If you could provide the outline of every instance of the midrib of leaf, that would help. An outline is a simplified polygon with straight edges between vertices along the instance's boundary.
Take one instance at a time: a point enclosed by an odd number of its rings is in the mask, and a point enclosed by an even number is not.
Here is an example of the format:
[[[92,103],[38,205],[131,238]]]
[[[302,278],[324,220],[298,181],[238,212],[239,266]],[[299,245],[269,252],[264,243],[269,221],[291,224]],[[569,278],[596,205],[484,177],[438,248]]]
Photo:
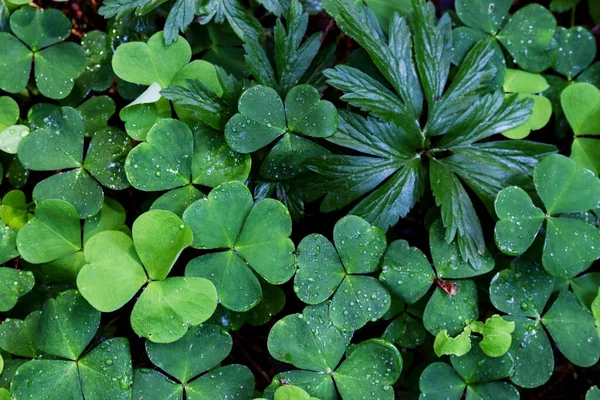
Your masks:
[[[77,252],[83,248],[81,246],[77,246],[72,242],[68,240],[61,234],[54,229],[38,218],[36,218],[39,223],[43,226],[62,239],[63,239],[64,242],[69,244],[74,250],[73,252]]]

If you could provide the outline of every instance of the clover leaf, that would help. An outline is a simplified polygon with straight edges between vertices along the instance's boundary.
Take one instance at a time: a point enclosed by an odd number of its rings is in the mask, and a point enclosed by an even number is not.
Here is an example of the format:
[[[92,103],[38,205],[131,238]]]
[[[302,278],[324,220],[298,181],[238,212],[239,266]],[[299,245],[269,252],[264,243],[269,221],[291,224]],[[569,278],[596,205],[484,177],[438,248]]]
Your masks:
[[[131,385],[133,377],[129,344],[126,338],[116,338],[105,340],[96,347],[86,351],[99,326],[101,314],[88,304],[76,290],[70,290],[60,294],[54,299],[48,300],[39,316],[34,339],[36,347],[50,357],[46,359],[35,359],[21,365],[13,377],[11,391],[13,396],[35,398],[46,396],[53,398],[66,397],[76,399],[82,399],[97,395],[102,398],[121,399],[131,398]]]
[[[20,8],[11,15],[10,26],[14,35],[4,32],[0,33],[0,44],[4,50],[0,56],[0,88],[11,93],[17,93],[23,90],[28,83],[33,61],[35,64],[35,74],[37,87],[44,96],[56,99],[63,99],[72,91],[74,79],[84,72],[86,61],[86,56],[81,46],[70,42],[61,42],[71,34],[71,24],[68,18],[59,10],[51,9],[43,11],[36,7],[25,6]]]
[[[150,128],[161,118],[171,118],[171,111],[167,100],[161,96],[160,90],[168,87],[173,84],[186,87],[186,79],[200,81],[208,88],[210,92],[220,97],[223,93],[215,67],[206,61],[196,60],[190,62],[192,53],[191,47],[185,39],[181,38],[171,45],[167,46],[164,41],[164,32],[160,31],[153,35],[147,42],[129,42],[118,47],[112,59],[112,64],[114,71],[119,78],[132,83],[143,85],[149,85],[149,88],[130,105],[121,110],[120,116],[126,123],[126,129],[129,135],[138,140],[144,140]],[[176,107],[177,113],[183,120],[198,121],[190,118],[191,113]]]
[[[172,119],[162,119],[153,126],[148,133],[144,142],[137,146],[129,153],[125,162],[125,169],[128,179],[135,188],[146,191],[167,190],[186,187],[191,201],[183,201],[184,209],[196,199],[191,185],[202,185],[212,187],[231,180],[246,180],[250,171],[250,156],[237,153],[228,149],[223,140],[216,132],[201,125],[196,126],[192,132],[187,125],[180,121]]]
[[[483,398],[495,400],[508,399],[519,400],[519,392],[514,386],[506,382],[497,382],[510,374],[512,366],[512,361],[509,357],[493,358],[487,357],[478,346],[474,346],[467,354],[460,357],[454,355],[450,357],[452,366],[442,362],[436,362],[430,365],[422,372],[419,383],[421,394],[420,398],[442,398],[452,400],[457,400],[461,399],[466,388],[467,398]]]
[[[82,117],[74,108],[62,107],[51,112],[44,120],[44,125],[23,139],[19,145],[18,156],[22,164],[30,170],[49,171],[60,169],[71,169],[54,175],[38,183],[34,189],[33,196],[36,202],[52,199],[61,199],[69,202],[75,206],[81,218],[92,216],[99,211],[103,201],[104,195],[100,184],[112,189],[120,190],[129,187],[123,166],[125,157],[131,148],[130,140],[117,128],[107,128],[97,132],[92,139],[84,159],[84,126]],[[39,152],[39,148],[46,148],[44,153]]]
[[[514,371],[510,379],[517,385],[528,388],[540,386],[549,379],[554,368],[554,361],[552,348],[543,327],[550,333],[560,351],[574,364],[583,366],[592,365],[600,358],[600,339],[596,333],[593,316],[578,303],[574,295],[568,290],[561,292],[550,308],[544,313],[554,285],[554,278],[545,273],[543,269],[529,259],[519,258],[512,262],[511,269],[503,270],[493,278],[490,287],[490,298],[494,307],[511,315],[505,319],[515,322],[515,330],[512,336],[512,343],[508,352],[515,361]]]
[[[200,249],[218,250],[193,259],[186,267],[186,276],[206,278],[215,284],[220,304],[233,311],[247,311],[259,303],[262,294],[260,285],[254,271],[271,284],[281,284],[288,281],[295,272],[294,244],[289,237],[291,233],[291,219],[285,206],[278,201],[271,199],[265,199],[254,203],[250,191],[241,183],[236,181],[220,185],[213,189],[206,198],[198,200],[186,209],[182,218],[194,233],[192,247]]]
[[[600,196],[600,180],[589,171],[580,167],[572,160],[560,155],[551,155],[542,160],[534,170],[534,180],[536,189],[546,209],[545,213],[534,205],[528,194],[518,187],[508,187],[498,194],[495,205],[497,214],[500,219],[496,225],[495,240],[500,250],[506,254],[515,255],[521,254],[531,246],[542,224],[546,222],[545,240],[542,261],[544,267],[549,274],[566,279],[570,279],[590,266],[592,262],[600,257],[600,248],[598,244],[600,232],[597,228],[582,220],[571,218],[564,214],[588,211],[597,207]],[[575,198],[570,193],[579,193]]]
[[[374,277],[368,275],[377,271],[380,260],[386,248],[385,233],[357,216],[346,216],[336,223],[333,234],[335,246],[324,236],[316,234],[305,237],[298,246],[298,269],[294,282],[294,290],[300,299],[307,304],[319,304],[331,297],[330,316],[333,322],[342,329],[356,330],[362,327],[369,321],[381,318],[390,307],[390,294]]]
[[[459,47],[469,49],[481,36],[497,39],[507,50],[519,66],[528,71],[535,72],[541,72],[550,66],[554,61],[557,45],[554,40],[556,21],[552,13],[542,6],[535,4],[524,7],[515,13],[510,19],[507,18],[511,2],[507,0],[497,1],[483,0],[473,3],[466,0],[459,0],[456,4],[457,15],[466,26],[457,28],[458,37],[467,43],[459,43]],[[495,50],[504,62],[500,48],[496,45]],[[507,19],[507,24],[502,23]]]
[[[461,260],[457,243],[447,243],[444,238],[444,228],[441,220],[437,220],[430,226],[429,237],[434,269],[422,251],[417,248],[409,247],[407,241],[399,240],[391,243],[384,256],[381,273],[379,279],[391,293],[409,304],[415,303],[426,294],[434,282],[438,286],[434,293],[427,303],[423,316],[423,322],[427,330],[435,335],[444,330],[452,336],[458,335],[473,321],[478,317],[477,302],[477,296],[473,282],[469,280],[451,281],[445,281],[441,279],[464,279],[484,274],[492,270],[494,266],[494,260],[487,249],[483,257],[483,264],[480,270],[473,269],[470,264]]]
[[[336,327],[328,316],[328,305],[324,303],[306,307],[302,314],[288,315],[276,323],[269,334],[268,343],[269,352],[276,359],[293,365],[301,370],[291,371],[281,374],[281,378],[293,385],[300,387],[311,395],[326,400],[337,399],[336,391],[345,400],[358,399],[371,396],[382,399],[394,399],[394,394],[391,387],[397,380],[402,369],[402,357],[394,346],[381,339],[372,339],[361,343],[347,351],[352,334]],[[346,351],[346,359],[340,363]]]
[[[211,282],[203,278],[167,277],[172,267],[182,250],[192,244],[192,232],[179,217],[170,212],[161,210],[153,210],[143,214],[134,221],[131,238],[121,231],[105,231],[92,236],[85,244],[84,251],[86,262],[77,277],[77,285],[83,296],[97,309],[104,312],[110,312],[122,308],[144,286],[144,290],[134,305],[131,315],[131,325],[136,333],[158,343],[172,342],[182,337],[190,326],[198,325],[208,319],[216,309],[216,292]]]
[[[18,299],[31,291],[35,283],[35,279],[32,272],[28,271],[17,270],[5,267],[0,267],[0,311],[5,312],[13,308],[16,304]]]
[[[505,136],[512,139],[521,139],[529,135],[532,130],[538,130],[544,127],[549,121],[552,114],[552,105],[550,101],[540,93],[546,90],[549,86],[545,78],[541,75],[513,69],[507,69],[504,79],[503,87],[504,93],[519,93],[519,96],[532,99],[533,101],[532,113],[529,119],[524,123],[516,127],[501,133]]]
[[[332,136],[337,128],[337,110],[332,103],[320,99],[320,95],[314,87],[307,85],[294,86],[288,93],[284,103],[274,89],[264,86],[255,86],[245,91],[240,98],[238,106],[239,112],[230,119],[225,127],[225,137],[228,144],[233,150],[245,154],[254,152],[279,139],[268,154],[261,167],[261,176],[271,179],[287,179],[292,178],[302,171],[301,165],[305,159],[322,154],[326,151],[316,144],[302,137],[322,138]]]
[[[600,154],[600,141],[592,136],[600,135],[600,92],[595,86],[585,83],[576,83],[566,88],[561,94],[560,101],[565,116],[575,135],[571,150],[571,158],[575,160],[577,164],[590,170],[597,175],[600,173],[600,162],[597,155]]]
[[[154,343],[150,341],[146,341],[146,351],[151,362],[180,383],[171,380],[161,372],[151,369],[143,368],[135,370],[135,378],[133,388],[133,399],[149,399],[182,398],[184,393],[187,399],[206,399],[251,398],[254,391],[254,378],[252,374],[246,367],[236,364],[219,367],[219,363],[227,357],[232,347],[232,340],[230,335],[215,325],[205,324],[192,328],[180,339],[173,343],[165,344]]]

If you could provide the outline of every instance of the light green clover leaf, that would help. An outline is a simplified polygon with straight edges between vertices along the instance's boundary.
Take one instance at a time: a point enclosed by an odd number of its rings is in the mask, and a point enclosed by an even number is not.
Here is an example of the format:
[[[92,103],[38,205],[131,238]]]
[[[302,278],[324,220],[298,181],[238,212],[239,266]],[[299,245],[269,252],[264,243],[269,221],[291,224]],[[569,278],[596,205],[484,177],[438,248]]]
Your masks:
[[[498,194],[495,205],[497,215],[500,219],[496,225],[495,239],[500,251],[510,255],[520,255],[531,246],[542,224],[546,221],[546,231],[542,262],[545,269],[551,275],[567,279],[572,278],[590,266],[593,261],[600,257],[600,230],[581,219],[570,218],[561,214],[583,212],[597,208],[600,197],[600,180],[590,171],[580,167],[572,160],[560,155],[552,155],[543,159],[534,169],[534,185],[546,209],[545,213],[534,205],[528,194],[518,187],[508,187]]]
[[[302,171],[302,162],[308,158],[321,155],[327,151],[304,137],[315,138],[329,137],[334,134],[337,128],[337,110],[332,103],[320,99],[318,91],[310,85],[300,85],[291,89],[286,96],[285,105],[275,90],[266,86],[255,86],[245,91],[240,98],[238,106],[239,112],[230,119],[225,127],[225,138],[228,144],[233,150],[245,154],[254,152],[279,139],[266,157],[261,168],[261,176],[270,179],[291,179]]]
[[[510,139],[522,139],[529,135],[532,130],[538,130],[546,126],[549,121],[552,114],[552,105],[549,99],[538,93],[545,91],[549,86],[545,78],[541,75],[513,69],[507,69],[504,79],[503,88],[504,92],[509,94],[518,92],[518,96],[533,99],[532,113],[528,120],[518,126],[501,133]]]
[[[100,322],[100,312],[91,307],[77,291],[71,290],[59,294],[56,298],[47,301],[39,317],[34,338],[35,346],[50,357],[46,359],[35,359],[21,365],[14,375],[11,389],[12,395],[21,398],[38,398],[42,397],[79,399],[90,398],[130,399],[132,394],[131,385],[133,376],[129,344],[126,338],[115,338],[107,340],[89,351],[85,351],[96,332]]]
[[[0,44],[4,50],[0,56],[0,88],[11,93],[17,93],[25,89],[28,82],[33,61],[35,65],[35,74],[37,87],[44,96],[56,99],[65,98],[72,90],[75,79],[83,73],[86,65],[86,56],[84,50],[79,45],[69,42],[61,42],[71,34],[71,24],[68,18],[61,12],[55,9],[42,10],[36,7],[25,6],[18,9],[11,15],[10,22],[11,29],[14,35],[4,32],[0,33]]]
[[[284,379],[293,385],[300,387],[312,396],[327,400],[337,399],[337,391],[343,400],[352,400],[370,396],[382,399],[394,399],[394,394],[391,386],[396,382],[402,369],[402,357],[396,348],[386,341],[379,339],[368,340],[348,349],[352,333],[341,330],[335,326],[329,317],[328,304],[324,303],[306,307],[302,314],[288,315],[276,323],[271,330],[268,340],[269,353],[276,359],[293,365],[302,370],[283,373],[274,379]],[[346,351],[346,359],[340,363]]]
[[[271,284],[281,284],[288,281],[295,272],[294,244],[289,237],[291,233],[291,218],[285,206],[277,200],[265,199],[254,203],[249,189],[240,182],[235,181],[217,186],[208,196],[193,203],[183,214],[183,219],[194,232],[193,248],[219,250],[193,259],[186,267],[186,276],[203,277],[213,282],[216,286],[220,304],[233,311],[247,311],[259,303],[262,294],[260,285],[254,271]]]
[[[133,223],[132,238],[120,231],[105,231],[94,235],[86,242],[84,250],[86,263],[77,276],[77,285],[82,294],[96,309],[106,312],[117,310],[127,303],[144,286],[143,292],[136,302],[131,315],[131,325],[135,332],[155,342],[164,343],[172,342],[182,337],[190,326],[195,326],[210,318],[216,307],[216,292],[212,283],[202,278],[166,277],[182,251],[192,243],[192,231],[173,213],[161,210],[153,210],[143,214]]]
[[[161,400],[166,398],[181,399],[185,393],[187,399],[195,400],[239,398],[244,399],[252,397],[254,390],[254,378],[251,372],[244,366],[235,364],[222,367],[218,367],[219,363],[227,357],[232,347],[232,340],[229,334],[216,325],[205,324],[192,328],[180,339],[174,343],[164,344],[154,343],[150,341],[146,341],[146,349],[149,359],[158,367],[170,376],[176,378],[179,382],[172,381],[161,372],[151,369],[144,368],[136,370],[133,388],[133,399]]]
[[[333,322],[342,329],[356,330],[364,326],[367,322],[381,318],[389,308],[391,300],[389,293],[377,279],[368,275],[377,271],[380,260],[386,248],[386,240],[384,232],[357,216],[348,216],[341,219],[336,223],[333,234],[335,246],[324,236],[317,234],[310,235],[304,238],[298,247],[298,269],[294,282],[294,290],[300,299],[307,304],[320,304],[331,297],[330,316]]]
[[[161,96],[160,90],[172,85],[187,86],[186,79],[196,79],[202,82],[210,91],[218,96],[224,95],[214,64],[201,60],[195,60],[190,63],[192,52],[191,47],[185,39],[180,37],[176,42],[167,46],[164,40],[164,32],[160,31],[153,35],[147,42],[129,42],[118,47],[112,59],[112,66],[117,76],[125,81],[137,84],[151,86],[132,103],[121,111],[120,116],[126,123],[126,130],[132,137],[138,140],[144,140],[147,133],[154,123],[158,122],[160,118],[171,117],[169,102]],[[191,113],[179,107],[174,107],[181,120],[194,124],[199,120],[192,117]]]

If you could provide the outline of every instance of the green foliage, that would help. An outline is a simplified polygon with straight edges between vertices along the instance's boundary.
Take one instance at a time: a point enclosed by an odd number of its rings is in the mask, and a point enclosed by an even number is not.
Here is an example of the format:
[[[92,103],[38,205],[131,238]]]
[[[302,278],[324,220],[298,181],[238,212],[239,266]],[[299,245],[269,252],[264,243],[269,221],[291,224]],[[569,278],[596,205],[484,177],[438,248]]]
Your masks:
[[[71,33],[71,23],[63,13],[53,9],[43,12],[38,8],[26,6],[14,12],[10,18],[10,28],[13,34],[4,32],[0,33],[0,45],[3,49],[0,59],[0,88],[11,93],[17,93],[25,89],[28,82],[33,63],[35,62],[35,81],[38,89],[44,96],[56,99],[61,99],[67,97],[73,88],[74,80],[84,72],[86,63],[86,55],[81,46],[70,42],[63,42]]]
[[[508,187],[498,194],[495,205],[497,214],[500,219],[496,225],[495,234],[496,243],[502,252],[512,255],[520,255],[530,247],[537,235],[542,224],[546,221],[545,238],[542,260],[544,268],[553,276],[568,279],[572,278],[589,267],[591,263],[600,257],[600,249],[597,245],[600,238],[600,231],[585,221],[571,217],[569,213],[587,212],[596,208],[600,197],[600,180],[589,171],[578,166],[574,161],[559,155],[553,155],[546,158],[534,169],[534,181],[537,192],[545,207],[546,213],[535,206],[528,194],[518,187]],[[569,193],[579,193],[577,197],[570,196]]]
[[[600,356],[600,163],[600,64],[591,24],[600,21],[596,1],[560,0],[531,4],[500,0],[455,0],[455,12],[437,2],[422,0],[112,0],[64,3],[0,0],[0,399],[267,400],[519,399],[521,395],[555,397],[552,374],[576,364],[577,394],[597,399],[598,387],[588,388]]]

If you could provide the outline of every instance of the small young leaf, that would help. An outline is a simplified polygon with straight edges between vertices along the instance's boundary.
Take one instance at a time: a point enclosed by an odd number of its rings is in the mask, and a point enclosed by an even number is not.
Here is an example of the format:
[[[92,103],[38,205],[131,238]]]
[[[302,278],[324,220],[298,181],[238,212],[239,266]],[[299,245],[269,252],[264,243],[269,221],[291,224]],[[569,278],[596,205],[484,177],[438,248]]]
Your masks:
[[[480,346],[484,353],[490,357],[499,357],[504,355],[510,348],[512,339],[511,334],[515,329],[515,323],[504,321],[500,315],[494,315],[482,323],[478,321],[474,321],[470,326],[473,332],[479,333],[483,335],[483,339],[480,343]]]
[[[434,343],[434,350],[437,356],[441,357],[444,355],[455,355],[460,357],[468,353],[471,347],[471,341],[470,337],[471,331],[468,327],[462,333],[455,337],[449,337],[446,330],[442,330],[436,335]]]

